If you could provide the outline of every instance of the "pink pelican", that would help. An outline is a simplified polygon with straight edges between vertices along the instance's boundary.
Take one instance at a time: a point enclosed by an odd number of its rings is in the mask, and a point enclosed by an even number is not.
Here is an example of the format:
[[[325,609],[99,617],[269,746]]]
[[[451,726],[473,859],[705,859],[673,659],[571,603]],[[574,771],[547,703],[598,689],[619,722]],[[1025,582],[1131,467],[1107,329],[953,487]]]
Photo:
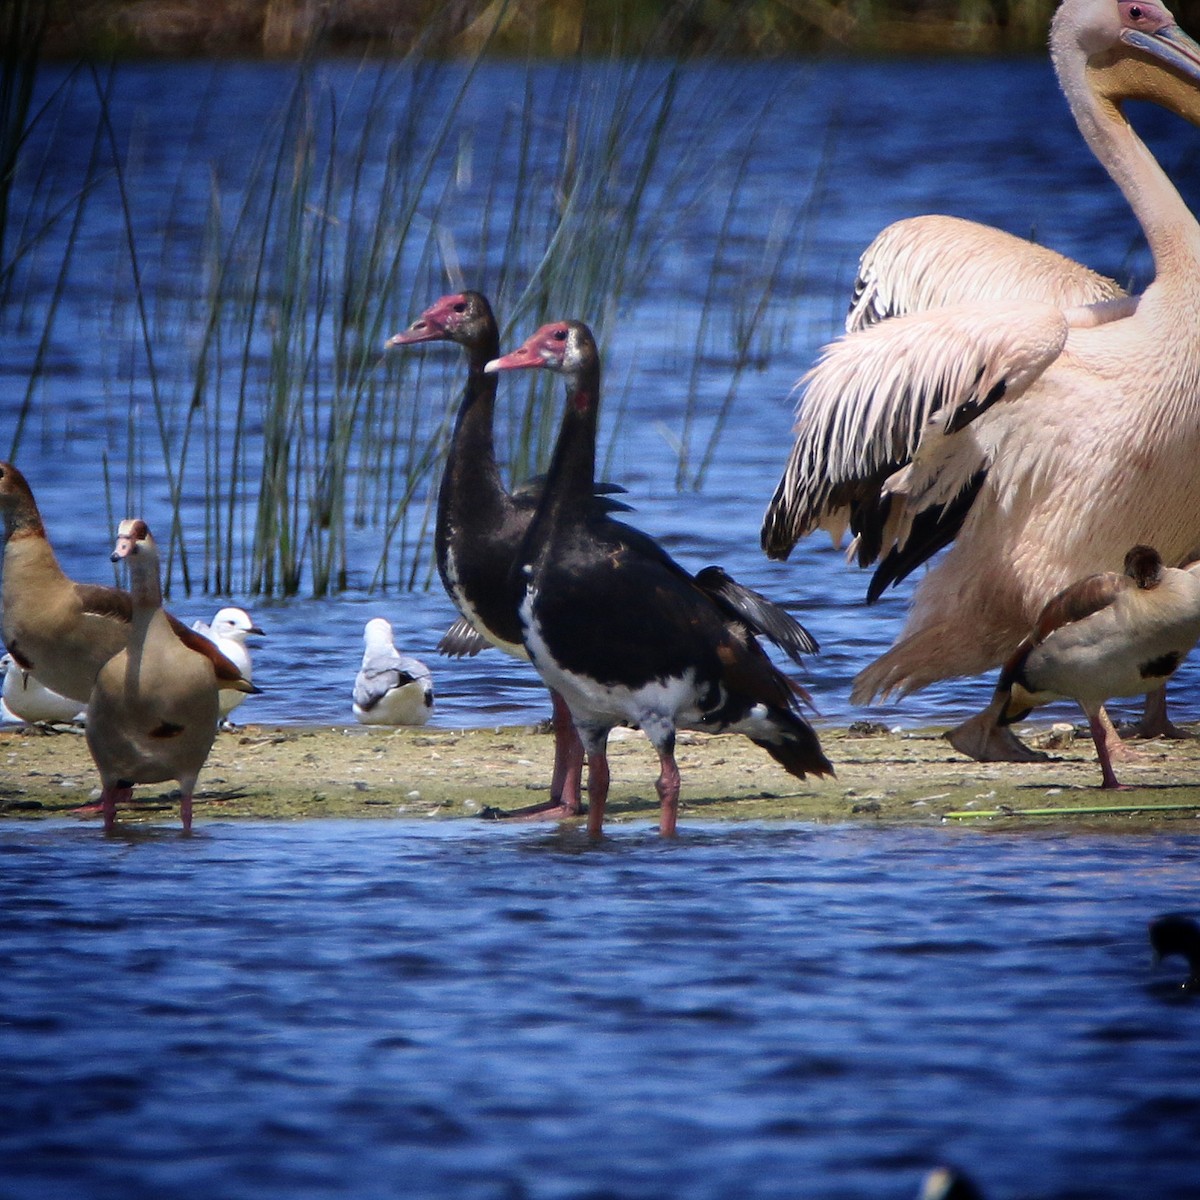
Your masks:
[[[943,678],[981,673],[1005,661],[1050,597],[1081,576],[1118,567],[1130,544],[1155,544],[1167,562],[1184,562],[1200,543],[1200,324],[1200,226],[1121,110],[1125,99],[1149,100],[1200,124],[1200,48],[1161,5],[1123,0],[1064,0],[1052,23],[1049,48],[1059,82],[1087,144],[1121,189],[1146,235],[1156,278],[1140,297],[1127,297],[1061,256],[1027,245],[1018,253],[1030,278],[1045,269],[1058,288],[1065,274],[1101,290],[1098,297],[1043,292],[997,300],[968,281],[965,299],[946,288],[950,302],[864,327],[827,346],[805,378],[795,445],[763,523],[762,542],[768,555],[784,558],[799,538],[817,527],[855,534],[849,551],[862,564],[879,561],[867,596],[872,599],[949,544],[951,549],[918,585],[906,627],[894,647],[857,675],[851,697],[858,704],[892,692],[906,694]],[[954,746],[979,758],[1031,757],[1031,753],[985,712],[951,731]],[[904,307],[875,278],[856,301],[861,323]],[[969,240],[955,253],[959,261],[977,260],[983,251]],[[1024,245],[1017,239],[987,231],[1001,248]]]

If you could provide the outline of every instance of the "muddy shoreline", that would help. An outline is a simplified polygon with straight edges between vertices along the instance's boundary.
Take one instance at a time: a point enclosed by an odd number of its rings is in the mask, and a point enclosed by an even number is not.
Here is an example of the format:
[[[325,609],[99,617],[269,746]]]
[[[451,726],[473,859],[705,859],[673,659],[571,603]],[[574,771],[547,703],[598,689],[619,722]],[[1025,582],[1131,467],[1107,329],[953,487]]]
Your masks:
[[[778,821],[954,824],[999,827],[1200,831],[1200,740],[1138,742],[1136,759],[1117,764],[1126,792],[1099,790],[1099,770],[1089,737],[1062,725],[1024,730],[1031,743],[1045,747],[1051,760],[1032,764],[978,764],[958,756],[936,729],[896,732],[859,723],[847,729],[821,729],[822,742],[837,771],[836,779],[795,780],[749,742],[735,735],[680,734],[677,757],[684,780],[679,821]],[[511,727],[480,729],[248,726],[220,733],[200,780],[195,800],[196,822],[235,819],[286,820],[324,818],[482,819],[486,809],[516,809],[546,797],[553,743],[545,728]],[[98,781],[80,730],[47,732],[13,726],[0,731],[0,817],[29,819],[53,817],[95,822]],[[641,734],[619,729],[610,744],[612,778],[607,823],[657,819],[656,758]],[[120,814],[121,823],[174,821],[178,812],[169,785],[138,787],[133,804]]]

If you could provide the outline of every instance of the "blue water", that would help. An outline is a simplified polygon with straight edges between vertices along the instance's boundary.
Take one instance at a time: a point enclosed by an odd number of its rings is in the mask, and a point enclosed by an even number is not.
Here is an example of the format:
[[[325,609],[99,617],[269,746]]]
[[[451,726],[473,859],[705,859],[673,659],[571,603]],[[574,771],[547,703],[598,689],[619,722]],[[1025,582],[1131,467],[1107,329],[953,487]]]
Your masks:
[[[692,825],[671,845],[644,826],[619,826],[597,847],[577,833],[456,823],[203,824],[187,839],[170,824],[102,837],[92,825],[0,823],[0,1200],[389,1197],[617,1200],[911,1197],[925,1168],[947,1158],[969,1169],[992,1200],[1119,1200],[1200,1196],[1200,1060],[1197,1009],[1176,962],[1152,968],[1145,923],[1163,910],[1197,910],[1196,835],[1120,836]],[[674,445],[714,239],[725,210],[719,186],[680,213],[639,298],[616,318],[606,360],[620,432],[605,437],[606,475],[628,487],[636,521],[695,569],[714,561],[792,607],[823,644],[808,680],[825,722],[873,715],[891,723],[950,724],[987,696],[987,680],[960,681],[867,713],[848,706],[849,679],[897,634],[909,585],[865,610],[865,577],[817,538],[777,565],[758,553],[758,522],[788,451],[792,384],[840,324],[859,251],[890,220],[944,210],[1029,234],[1137,287],[1147,268],[1127,207],[1081,146],[1045,62],[759,65],[740,111],[747,120],[770,93],[745,181],[747,262],[819,192],[776,288],[768,353],[746,380],[703,491],[676,493]],[[79,253],[20,454],[65,567],[78,578],[105,579],[111,535],[99,464],[120,478],[131,419],[149,419],[134,331],[107,298],[122,273],[120,192],[107,175],[89,198]],[[263,692],[238,711],[246,722],[345,722],[366,619],[388,615],[406,649],[432,661],[442,727],[531,721],[546,715],[546,696],[528,668],[493,652],[455,663],[431,655],[453,612],[440,590],[370,592],[377,524],[354,531],[348,592],[330,601],[186,596],[175,579],[170,606],[189,622],[231,600],[250,609],[268,635],[255,654]],[[210,186],[235,190],[262,125],[289,87],[286,68],[145,64],[120,69],[111,102],[144,246],[163,221],[201,236]],[[0,446],[10,441],[54,280],[53,252],[24,259],[26,310],[0,313]],[[1149,112],[1138,116],[1174,177],[1196,192],[1195,131]],[[515,68],[485,67],[475,82],[479,140],[512,109]],[[49,171],[87,159],[95,113],[65,111],[47,151]],[[150,519],[167,504],[161,474],[148,462],[132,488]],[[178,286],[168,254],[147,262],[156,302],[174,303]],[[1172,693],[1177,717],[1200,717],[1192,666]],[[711,419],[728,381],[717,362],[702,383]],[[713,142],[714,161],[747,130],[733,123]],[[354,67],[328,64],[333,90],[350,87]]]
[[[206,823],[195,837],[138,828],[107,840],[73,823],[4,823],[0,857],[0,1194],[6,1198],[387,1197],[567,1198],[910,1197],[928,1165],[948,1158],[970,1171],[992,1200],[1196,1196],[1200,1175],[1200,1011],[1177,959],[1152,967],[1145,923],[1158,912],[1195,905],[1196,835],[1055,837],[957,831],[691,825],[669,845],[647,827],[620,827],[599,847],[578,834],[449,823],[315,822],[293,825]]]
[[[608,401],[602,418],[604,474],[628,488],[634,519],[694,570],[714,561],[793,608],[823,645],[807,680],[824,718],[840,723],[863,715],[901,724],[951,724],[989,695],[987,680],[956,681],[868,713],[850,708],[847,695],[853,674],[890,644],[901,626],[911,583],[868,610],[862,601],[867,579],[820,536],[808,539],[785,565],[767,562],[758,549],[758,526],[789,449],[793,383],[841,325],[859,252],[881,227],[898,218],[932,210],[952,213],[1032,236],[1136,287],[1145,284],[1148,264],[1132,215],[1079,138],[1045,60],[989,62],[783,63],[698,67],[684,78],[685,112],[709,115],[714,94],[724,95],[724,124],[703,126],[714,172],[663,233],[642,290],[615,319],[606,351]],[[21,255],[15,291],[0,323],[0,447],[10,442],[33,363],[43,367],[19,455],[66,568],[78,578],[106,580],[112,523],[125,513],[104,512],[104,461],[115,496],[128,491],[153,527],[169,512],[132,299],[121,190],[108,168],[89,191],[70,272],[47,346],[39,342],[70,222],[62,221]],[[111,79],[101,73],[154,321],[197,290],[195,279],[173,275],[179,246],[203,240],[210,198],[218,192],[231,222],[263,131],[288,97],[294,73],[287,65],[124,64]],[[208,619],[225,599],[249,608],[267,631],[256,679],[266,691],[241,709],[242,720],[344,722],[366,619],[388,615],[405,650],[427,659],[454,613],[434,580],[430,591],[370,591],[383,529],[370,522],[350,530],[348,591],[331,601],[188,596],[173,572],[170,603],[182,617]],[[702,491],[676,492],[673,480],[692,357],[735,164],[745,163],[733,233],[724,251],[730,286],[719,293],[717,325],[747,303],[773,231],[793,229],[774,287],[757,367],[741,379],[733,413]],[[460,254],[467,257],[488,206],[501,207],[517,185],[505,138],[526,87],[552,130],[563,88],[560,70],[493,64],[474,77],[454,144],[473,148],[458,204],[447,213]],[[435,661],[439,725],[457,726],[531,721],[546,715],[544,693],[525,666],[493,652],[468,662]],[[14,204],[40,179],[57,180],[64,212],[93,149],[98,104],[90,77],[52,68],[39,94],[57,116],[39,125]],[[1200,203],[1197,133],[1184,123],[1144,106],[1136,122],[1194,206]],[[313,95],[337,110],[345,132],[363,117],[373,78],[351,63],[320,64]],[[157,366],[168,394],[188,394],[187,364],[198,318],[166,317],[181,325],[180,346],[160,346]],[[716,357],[700,371],[700,437],[714,418],[729,384],[729,362]],[[432,403],[441,412],[460,386],[457,355],[426,352]],[[378,298],[395,329],[413,319],[409,279]],[[453,74],[414,82],[425,119],[456,86]],[[1189,666],[1173,691],[1179,718],[1200,720],[1195,670]],[[197,562],[204,558],[204,514],[193,500],[185,533]],[[491,288],[500,264],[467,262],[472,284]],[[130,479],[124,472],[132,420],[145,450]],[[685,120],[670,128],[682,154],[695,129]],[[381,169],[369,137],[365,170],[369,179]],[[240,346],[228,346],[226,371],[234,378]],[[208,458],[193,443],[190,470],[203,469]],[[600,67],[592,87],[614,86]]]

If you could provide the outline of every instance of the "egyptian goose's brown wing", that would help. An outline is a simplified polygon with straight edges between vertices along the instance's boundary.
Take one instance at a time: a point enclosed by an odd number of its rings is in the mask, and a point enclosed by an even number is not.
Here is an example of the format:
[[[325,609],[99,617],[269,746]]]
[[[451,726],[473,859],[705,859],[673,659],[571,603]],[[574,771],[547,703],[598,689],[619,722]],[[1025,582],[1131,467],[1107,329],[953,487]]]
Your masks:
[[[1089,576],[1070,585],[1051,599],[1043,609],[1034,628],[1020,643],[1002,668],[997,684],[995,697],[1008,696],[1000,718],[1002,724],[1009,724],[1022,719],[1030,711],[1029,696],[1022,686],[1023,671],[1030,654],[1057,630],[1084,620],[1111,606],[1122,592],[1137,585],[1126,575],[1114,572],[1105,572]]]
[[[1080,621],[1113,604],[1120,593],[1137,585],[1126,575],[1115,572],[1105,572],[1089,576],[1070,585],[1051,599],[1043,609],[1033,630],[1027,639],[1031,648],[1041,643],[1060,627]]]
[[[168,612],[167,616],[172,629],[182,643],[193,651],[212,661],[218,688],[240,691],[249,694],[261,694],[261,689],[245,679],[240,670],[214,643],[204,636],[186,626]]]
[[[84,614],[128,623],[132,622],[132,599],[130,593],[122,589],[98,584],[75,583],[74,588]]]

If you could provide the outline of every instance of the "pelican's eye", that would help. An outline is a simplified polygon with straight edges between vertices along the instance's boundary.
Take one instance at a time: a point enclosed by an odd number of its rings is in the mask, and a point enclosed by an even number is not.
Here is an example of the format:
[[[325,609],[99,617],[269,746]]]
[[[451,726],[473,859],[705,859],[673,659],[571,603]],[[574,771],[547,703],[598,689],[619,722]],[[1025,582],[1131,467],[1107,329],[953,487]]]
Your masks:
[[[1171,24],[1171,18],[1161,7],[1153,3],[1139,3],[1135,1],[1123,0],[1118,6],[1124,23],[1129,27],[1147,32],[1154,33]]]

